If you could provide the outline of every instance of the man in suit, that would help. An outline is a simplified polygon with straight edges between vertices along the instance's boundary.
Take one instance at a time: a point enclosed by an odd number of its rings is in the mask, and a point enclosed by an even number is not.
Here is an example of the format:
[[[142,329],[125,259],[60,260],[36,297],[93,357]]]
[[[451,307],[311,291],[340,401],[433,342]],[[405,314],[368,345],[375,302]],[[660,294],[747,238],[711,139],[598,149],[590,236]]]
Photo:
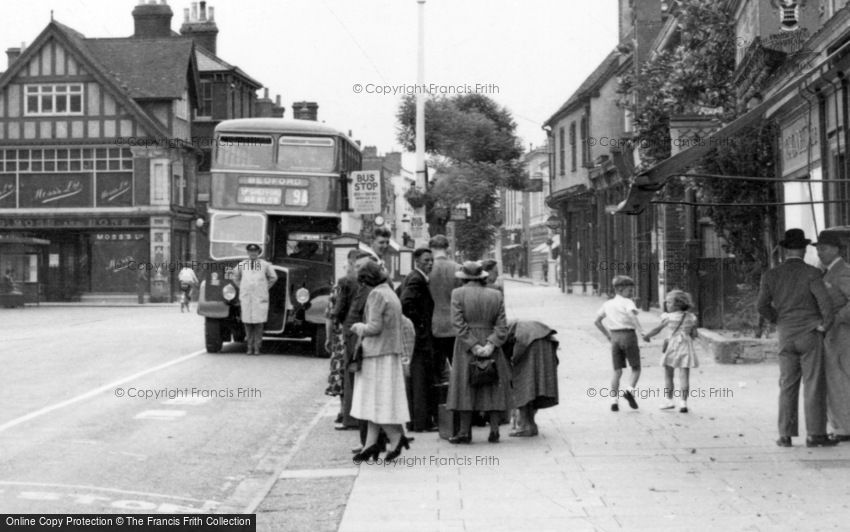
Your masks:
[[[798,402],[801,379],[804,387],[804,403],[807,434],[807,447],[836,445],[836,441],[829,438],[826,432],[827,417],[825,379],[823,363],[823,334],[832,325],[833,315],[830,299],[822,280],[820,270],[804,262],[805,251],[810,241],[801,229],[789,229],[779,245],[785,248],[786,259],[782,264],[763,274],[758,300],[758,311],[768,321],[776,324],[779,338],[780,385],[778,426],[779,438],[776,443],[782,447],[791,447],[791,437],[798,437]]]
[[[837,441],[850,441],[850,267],[840,255],[841,243],[837,233],[830,231],[823,231],[819,234],[816,246],[819,259],[826,270],[823,281],[830,298],[835,318],[833,325],[827,332],[824,339],[824,362],[826,385],[828,419],[833,428],[833,439]]]
[[[429,290],[429,274],[432,270],[433,262],[432,251],[427,248],[417,248],[413,253],[415,267],[405,278],[401,294],[402,312],[413,324],[416,333],[407,391],[411,420],[411,430],[415,432],[436,430],[437,398],[432,340],[432,317],[434,309],[434,302]]]
[[[444,235],[435,235],[428,243],[433,255],[434,263],[430,278],[429,287],[434,303],[434,310],[432,323],[433,343],[436,364],[435,369],[441,380],[446,361],[451,362],[453,353],[456,333],[451,322],[451,294],[454,289],[460,286],[460,281],[455,277],[455,273],[460,269],[460,265],[448,257],[449,241]]]

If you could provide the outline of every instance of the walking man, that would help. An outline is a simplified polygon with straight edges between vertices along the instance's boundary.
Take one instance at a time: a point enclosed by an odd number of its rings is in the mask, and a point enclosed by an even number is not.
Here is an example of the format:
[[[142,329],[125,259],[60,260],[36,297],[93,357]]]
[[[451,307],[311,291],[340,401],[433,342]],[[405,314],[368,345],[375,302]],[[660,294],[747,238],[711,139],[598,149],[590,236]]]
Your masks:
[[[763,275],[758,299],[758,311],[766,319],[777,326],[779,341],[780,388],[778,425],[779,437],[776,444],[782,447],[791,447],[791,437],[798,437],[798,405],[800,384],[803,380],[807,439],[807,447],[836,445],[836,441],[829,438],[826,433],[827,420],[825,378],[823,360],[823,334],[832,324],[833,314],[829,296],[823,283],[820,270],[804,262],[805,251],[810,241],[801,229],[790,229],[785,232],[785,238],[778,244],[785,249],[786,260]]]
[[[850,267],[840,255],[841,241],[836,233],[822,230],[815,245],[820,261],[826,270],[823,281],[830,298],[835,320],[824,337],[824,366],[826,382],[828,420],[833,428],[832,438],[837,441],[850,441]]]
[[[451,362],[453,353],[456,333],[451,320],[451,294],[454,289],[460,286],[460,281],[455,277],[455,273],[460,269],[460,265],[448,257],[449,242],[445,235],[434,235],[429,243],[433,258],[433,267],[429,277],[429,289],[434,302],[432,325],[435,371],[441,382],[446,361]]]
[[[415,432],[436,430],[437,401],[434,359],[432,340],[432,317],[434,309],[434,303],[428,287],[429,274],[432,270],[433,262],[431,250],[427,248],[417,248],[413,253],[415,266],[405,279],[401,295],[402,312],[413,324],[416,333],[413,354],[410,367],[410,377],[407,391],[411,422],[411,430]]]
[[[258,258],[262,250],[258,244],[249,244],[246,249],[250,258],[238,264],[234,273],[234,282],[239,288],[239,297],[241,309],[241,318],[246,330],[247,355],[259,355],[262,338],[263,327],[268,318],[269,300],[269,290],[277,280],[277,276],[269,262]]]

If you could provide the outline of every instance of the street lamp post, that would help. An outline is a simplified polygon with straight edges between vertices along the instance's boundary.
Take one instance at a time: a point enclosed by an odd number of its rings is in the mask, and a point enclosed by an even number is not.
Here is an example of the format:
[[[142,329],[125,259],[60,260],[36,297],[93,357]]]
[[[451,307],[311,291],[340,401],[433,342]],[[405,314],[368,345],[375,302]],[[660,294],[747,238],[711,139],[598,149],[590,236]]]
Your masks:
[[[415,178],[415,186],[420,187],[423,192],[427,191],[428,178],[425,162],[425,97],[423,89],[425,81],[424,35],[425,29],[424,12],[425,0],[417,0],[418,6],[418,24],[417,83],[420,89],[416,95],[415,155],[416,159]],[[417,246],[427,245],[428,237],[425,209],[424,205],[415,209],[414,217],[419,219],[420,234],[414,236]]]

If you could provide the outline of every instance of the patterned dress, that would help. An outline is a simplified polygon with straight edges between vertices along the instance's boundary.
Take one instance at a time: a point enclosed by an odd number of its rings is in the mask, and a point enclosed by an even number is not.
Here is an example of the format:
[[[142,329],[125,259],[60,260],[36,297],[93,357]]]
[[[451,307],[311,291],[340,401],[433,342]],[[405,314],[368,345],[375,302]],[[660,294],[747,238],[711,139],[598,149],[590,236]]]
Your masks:
[[[661,356],[661,365],[679,368],[697,368],[699,364],[691,334],[697,325],[697,319],[695,315],[689,312],[676,311],[669,313],[664,313],[660,316],[665,326],[664,330],[669,334],[669,341],[667,349]]]
[[[330,339],[331,348],[330,369],[327,387],[324,394],[331,396],[343,396],[345,366],[344,362],[346,349],[345,332],[341,322],[345,317],[351,297],[351,292],[356,286],[356,282],[347,277],[340,280],[332,290],[326,313],[326,319],[330,320],[332,325]]]

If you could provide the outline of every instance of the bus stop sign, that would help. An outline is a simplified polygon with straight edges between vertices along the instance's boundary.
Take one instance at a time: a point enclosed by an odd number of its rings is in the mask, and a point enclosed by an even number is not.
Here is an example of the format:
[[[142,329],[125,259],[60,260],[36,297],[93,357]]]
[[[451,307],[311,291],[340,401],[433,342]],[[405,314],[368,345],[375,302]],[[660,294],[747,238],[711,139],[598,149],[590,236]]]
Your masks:
[[[381,186],[380,173],[377,171],[356,171],[351,173],[350,189],[349,194],[352,204],[351,206],[354,214],[377,214],[381,213]]]

